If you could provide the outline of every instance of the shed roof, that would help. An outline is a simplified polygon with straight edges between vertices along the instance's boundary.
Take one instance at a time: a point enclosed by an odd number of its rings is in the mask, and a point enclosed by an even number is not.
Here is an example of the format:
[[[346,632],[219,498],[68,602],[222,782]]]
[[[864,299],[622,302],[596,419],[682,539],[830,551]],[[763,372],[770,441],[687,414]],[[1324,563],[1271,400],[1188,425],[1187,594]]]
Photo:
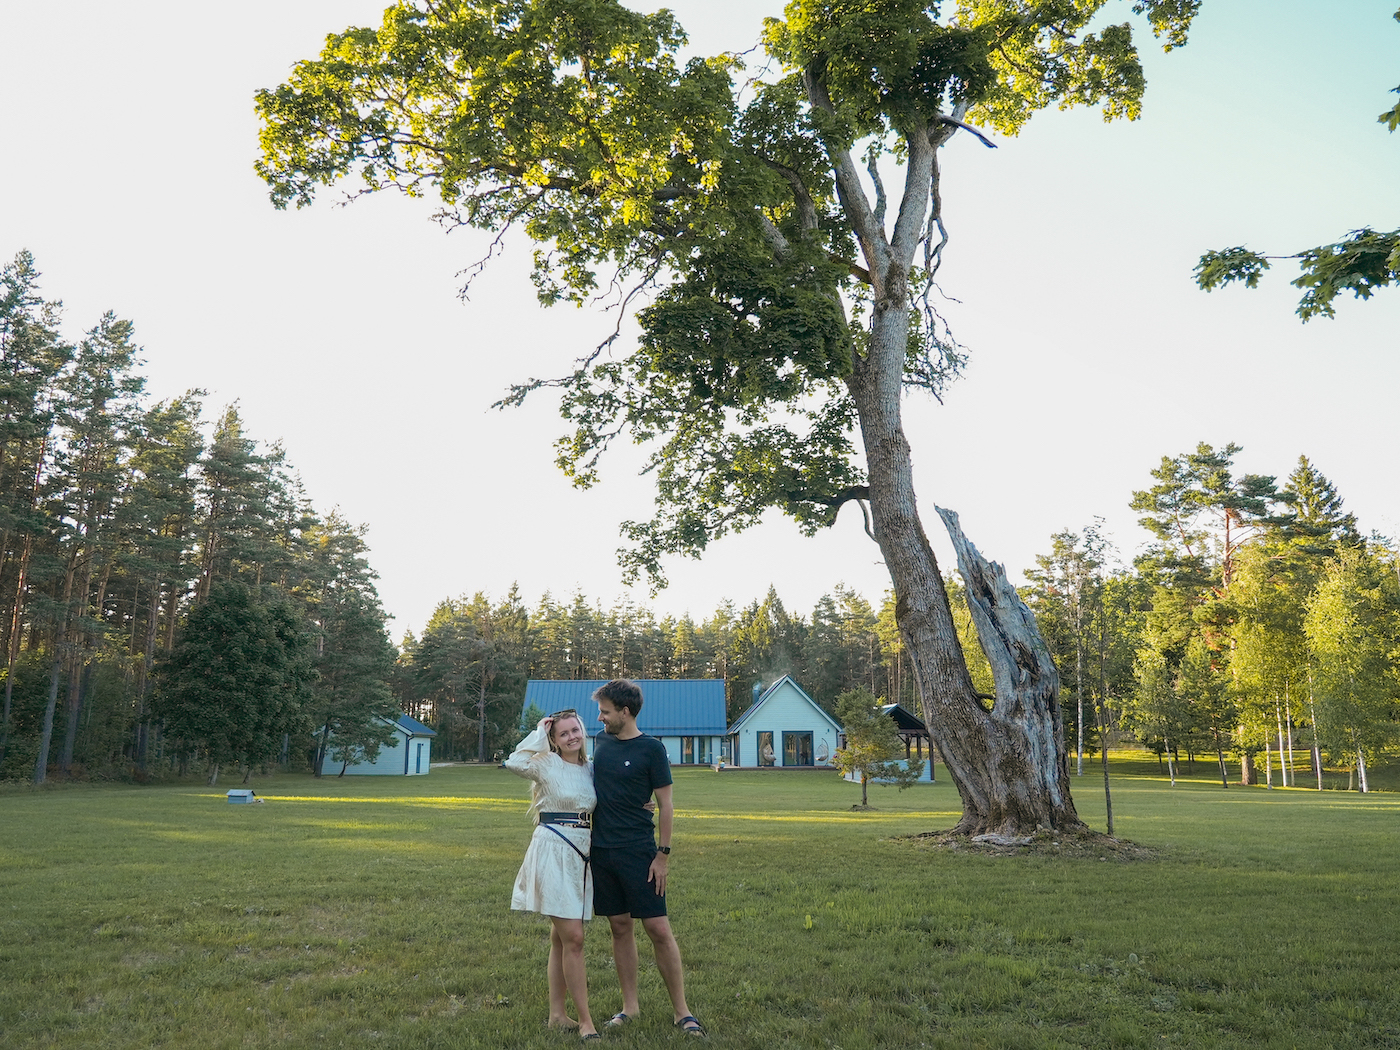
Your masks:
[[[637,720],[638,727],[642,732],[655,736],[717,736],[725,733],[725,690],[723,681],[716,679],[683,679],[679,680],[634,680],[643,693],[643,705]],[[546,714],[571,707],[581,713],[586,729],[600,730],[592,694],[608,680],[529,680],[521,713],[533,705]]]
[[[409,737],[421,736],[432,737],[437,735],[435,731],[426,725],[406,714],[400,714],[395,721],[398,726],[405,730]]]
[[[761,708],[768,699],[772,696],[787,682],[816,712],[839,732],[842,728],[829,714],[806,693],[790,675],[784,675],[771,686],[748,708],[741,714],[727,730],[729,735],[739,732],[742,724]]]
[[[903,732],[927,733],[926,725],[922,720],[897,703],[881,706],[882,713],[889,715],[893,718],[898,729]]]

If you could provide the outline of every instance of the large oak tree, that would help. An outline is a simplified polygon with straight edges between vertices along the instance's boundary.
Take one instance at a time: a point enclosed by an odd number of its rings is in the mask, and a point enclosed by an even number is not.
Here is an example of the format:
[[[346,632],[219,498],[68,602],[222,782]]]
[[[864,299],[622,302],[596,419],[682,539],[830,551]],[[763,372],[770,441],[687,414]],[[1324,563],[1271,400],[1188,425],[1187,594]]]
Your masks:
[[[962,360],[928,299],[945,237],[939,194],[939,148],[958,130],[990,127],[1011,135],[1044,106],[1099,105],[1107,118],[1136,117],[1145,83],[1129,25],[1098,18],[1109,0],[973,0],[943,5],[911,0],[796,0],[763,30],[773,74],[747,80],[735,54],[678,63],[684,35],[669,11],[640,15],[610,0],[424,0],[389,7],[382,25],[332,35],[320,57],[297,64],[287,84],[259,94],[263,175],[278,206],[309,204],[320,188],[354,178],[361,193],[387,189],[442,197],[441,221],[493,231],[497,243],[517,226],[536,243],[534,276],[541,300],[585,302],[615,287],[621,315],[637,302],[641,336],[631,351],[607,341],[562,378],[524,383],[505,400],[512,404],[542,386],[559,388],[571,433],[559,443],[559,464],[582,485],[594,482],[599,456],[619,434],[650,444],[658,507],[652,521],[624,523],[626,569],[660,581],[666,555],[698,554],[713,537],[751,525],[776,506],[809,532],[831,525],[843,504],[858,502],[893,578],[899,623],[928,721],[965,805],[960,830],[1014,832],[1079,824],[1068,788],[1054,666],[1029,614],[999,569],[980,558],[949,512],[940,512],[954,540],[981,644],[994,670],[996,697],[980,696],[968,674],[939,569],[915,504],[910,451],[901,420],[902,395],[911,386],[938,394]],[[1130,6],[1169,47],[1181,44],[1199,0],[1138,0]],[[883,180],[898,166],[903,187],[887,193]]]

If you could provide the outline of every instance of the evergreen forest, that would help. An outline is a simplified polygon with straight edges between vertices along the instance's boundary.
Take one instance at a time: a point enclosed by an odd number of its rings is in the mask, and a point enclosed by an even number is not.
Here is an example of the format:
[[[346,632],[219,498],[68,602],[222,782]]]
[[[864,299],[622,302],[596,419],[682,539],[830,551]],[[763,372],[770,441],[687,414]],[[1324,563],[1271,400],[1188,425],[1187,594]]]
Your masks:
[[[442,600],[421,632],[393,646],[365,541],[366,528],[315,507],[282,448],[247,435],[235,402],[206,417],[204,390],[153,403],[146,395],[132,323],[107,313],[77,339],[67,337],[59,304],[44,298],[36,262],[24,251],[4,267],[0,285],[0,631],[5,653],[0,779],[17,780],[247,776],[271,767],[329,774],[387,742],[384,719],[407,713],[437,730],[437,760],[494,761],[519,737],[525,682],[531,678],[723,678],[731,721],[752,702],[755,688],[787,673],[833,714],[841,694],[860,689],[917,713],[920,705],[888,592],[875,603],[836,582],[809,612],[789,611],[778,592],[723,602],[705,617],[660,615],[643,603],[604,604],[585,595],[466,594]],[[1140,490],[1124,492],[1152,540],[1128,563],[1097,520],[1052,535],[1021,589],[1055,655],[1070,763],[1078,770],[1107,743],[1149,747],[1171,773],[1180,759],[1218,763],[1221,780],[1321,786],[1323,768],[1344,770],[1365,791],[1368,771],[1400,746],[1400,560],[1385,538],[1364,534],[1334,485],[1305,455],[1270,477],[1236,472],[1237,445],[1201,445],[1145,465]],[[946,582],[978,689],[993,691],[955,576]]]

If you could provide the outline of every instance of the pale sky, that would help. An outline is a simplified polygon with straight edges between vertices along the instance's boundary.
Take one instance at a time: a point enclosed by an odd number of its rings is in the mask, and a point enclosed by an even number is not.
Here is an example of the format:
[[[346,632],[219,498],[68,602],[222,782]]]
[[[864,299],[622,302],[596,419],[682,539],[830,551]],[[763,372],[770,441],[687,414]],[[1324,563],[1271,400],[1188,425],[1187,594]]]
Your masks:
[[[620,520],[648,517],[652,497],[632,449],[612,458],[597,489],[577,493],[552,464],[561,422],[547,400],[502,415],[488,407],[514,379],[562,373],[612,327],[609,317],[568,307],[539,308],[526,277],[530,246],[518,240],[460,302],[456,275],[482,254],[484,234],[441,232],[422,203],[383,195],[337,209],[332,193],[304,212],[276,212],[255,172],[254,90],[283,82],[295,61],[316,56],[325,33],[379,22],[383,0],[244,0],[230,6],[142,0],[42,4],[0,0],[0,257],[31,249],[75,339],[107,309],[135,322],[153,398],[204,386],[208,416],[237,399],[251,437],[283,440],[317,507],[365,524],[393,635],[421,628],[439,599],[482,589],[497,598],[516,580],[531,606],[544,594],[647,602],[646,589],[625,590],[614,558]],[[1286,477],[1303,453],[1334,482],[1364,531],[1400,534],[1395,398],[1400,385],[1400,289],[1337,303],[1339,318],[1298,323],[1290,263],[1278,263],[1259,290],[1196,291],[1190,271],[1203,250],[1241,244],[1280,255],[1336,239],[1359,226],[1400,227],[1400,140],[1375,121],[1400,79],[1400,25],[1391,19],[1398,0],[1206,0],[1187,47],[1165,56],[1140,32],[1149,83],[1142,120],[1105,124],[1094,111],[1048,112],[991,151],[961,135],[945,150],[943,199],[951,238],[941,275],[956,333],[972,354],[968,374],[937,403],[916,393],[905,402],[922,510],[946,569],[953,566],[932,506],[957,509],[969,537],[1017,578],[1057,532],[1102,517],[1126,557],[1146,541],[1126,503],[1163,455],[1233,441],[1244,446],[1237,469]],[[702,562],[674,561],[656,611],[705,618],[724,597],[745,604],[775,585],[791,611],[803,613],[840,581],[878,602],[889,581],[853,506],[825,536],[805,540],[784,518],[714,544]],[[684,0],[671,5],[699,53],[747,49],[775,0]],[[1126,1],[1110,17],[1131,18]]]

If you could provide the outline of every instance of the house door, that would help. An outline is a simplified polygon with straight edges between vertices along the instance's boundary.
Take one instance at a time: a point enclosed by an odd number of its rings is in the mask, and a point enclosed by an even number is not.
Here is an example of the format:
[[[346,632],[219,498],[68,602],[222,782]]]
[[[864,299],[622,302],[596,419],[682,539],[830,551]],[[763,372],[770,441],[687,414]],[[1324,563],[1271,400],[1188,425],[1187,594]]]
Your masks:
[[[813,734],[809,732],[784,732],[783,737],[783,766],[814,766],[813,755]]]
[[[422,773],[422,760],[424,743],[418,743],[415,760],[415,773]]]

